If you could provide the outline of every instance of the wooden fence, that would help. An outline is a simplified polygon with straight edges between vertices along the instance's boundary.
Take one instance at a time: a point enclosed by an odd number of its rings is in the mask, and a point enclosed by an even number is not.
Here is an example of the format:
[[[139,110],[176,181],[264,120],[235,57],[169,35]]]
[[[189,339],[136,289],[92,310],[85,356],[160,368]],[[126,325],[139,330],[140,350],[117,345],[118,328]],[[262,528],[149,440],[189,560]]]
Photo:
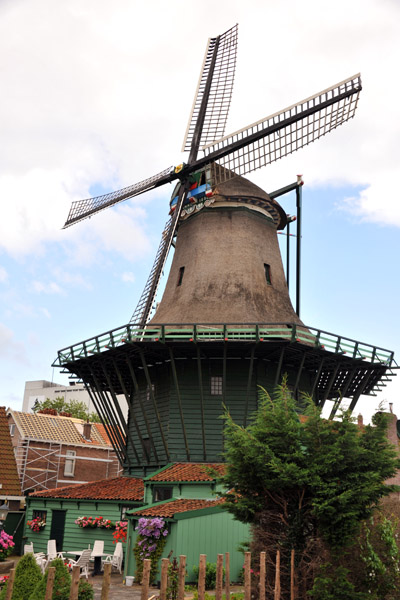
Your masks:
[[[217,554],[215,600],[222,600],[223,591],[225,591],[225,600],[230,600],[230,560],[229,553],[225,553],[225,587],[223,584],[224,554]],[[252,583],[251,552],[245,552],[244,559],[244,600],[250,600]],[[186,556],[182,555],[179,558],[177,600],[184,600],[185,590]],[[206,555],[202,554],[199,560],[198,595],[198,600],[205,600],[206,560]],[[260,552],[259,575],[259,600],[266,600],[265,578],[266,574],[266,552]],[[159,596],[159,600],[167,600],[168,572],[169,562],[169,558],[162,559],[160,592]],[[144,559],[141,600],[148,600],[151,563],[151,559]],[[281,579],[280,568],[280,553],[278,550],[276,559],[274,593],[273,600],[281,600],[281,587],[280,583]],[[290,585],[290,600],[295,600],[294,550],[291,554]]]
[[[230,588],[230,560],[229,553],[225,553],[225,587],[223,584],[224,554],[217,554],[215,600],[222,600],[223,591],[225,591],[225,600],[230,600],[231,593]],[[184,600],[185,590],[186,556],[180,555],[177,578],[177,600]],[[244,600],[251,600],[251,552],[245,552],[244,561]],[[144,559],[141,593],[141,600],[149,600],[151,559]],[[206,562],[206,555],[202,554],[199,560],[198,593],[198,600],[205,600]],[[163,558],[162,561],[159,600],[167,600],[168,574],[170,562],[168,558]],[[266,553],[261,551],[259,567],[259,600],[266,600],[265,580],[266,566]],[[111,563],[105,563],[101,595],[101,600],[109,600],[109,594],[111,578]],[[80,566],[74,566],[72,570],[72,579],[69,600],[78,600],[78,590],[80,578]],[[280,554],[278,550],[276,557],[275,582],[273,600],[281,600],[280,571]],[[45,600],[51,600],[53,592],[55,568],[50,566],[48,573]],[[295,600],[294,569],[294,551],[292,551],[291,560],[290,587],[290,600]],[[15,569],[11,569],[10,573],[5,600],[11,600],[14,583]],[[154,600],[157,595],[153,595],[150,600]]]

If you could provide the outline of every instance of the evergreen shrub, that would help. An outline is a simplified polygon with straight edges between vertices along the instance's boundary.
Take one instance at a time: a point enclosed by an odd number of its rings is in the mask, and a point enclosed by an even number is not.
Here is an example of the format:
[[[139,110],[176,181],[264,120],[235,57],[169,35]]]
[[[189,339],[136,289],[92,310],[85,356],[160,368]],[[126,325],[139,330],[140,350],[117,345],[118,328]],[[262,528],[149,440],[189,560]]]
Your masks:
[[[40,567],[38,565],[33,554],[32,553],[28,553],[23,556],[16,567],[13,591],[11,600],[29,600],[32,593],[36,586],[43,578]],[[7,585],[5,585],[0,594],[0,600],[5,600],[6,595]]]
[[[67,568],[62,559],[58,558],[51,562],[50,566],[55,568],[55,574],[52,600],[69,600],[71,581],[71,577]],[[46,590],[48,575],[48,570],[46,570],[45,574],[38,583],[30,596],[29,600],[44,600]]]

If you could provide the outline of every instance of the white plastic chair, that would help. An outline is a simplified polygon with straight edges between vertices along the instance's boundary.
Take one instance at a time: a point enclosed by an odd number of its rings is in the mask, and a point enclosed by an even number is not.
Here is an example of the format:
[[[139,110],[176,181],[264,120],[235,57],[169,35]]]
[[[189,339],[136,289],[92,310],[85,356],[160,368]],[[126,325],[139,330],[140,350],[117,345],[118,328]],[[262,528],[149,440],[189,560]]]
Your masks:
[[[113,555],[107,555],[105,559],[103,564],[107,563],[111,563],[112,567],[112,568],[116,568],[119,572],[121,575],[122,571],[123,551],[123,547],[121,542],[117,542]]]
[[[100,540],[95,540],[94,543],[92,551],[92,554],[93,556],[102,554],[104,551],[104,541]]]
[[[81,570],[80,577],[85,576],[87,580],[88,579],[89,571],[89,565],[91,554],[91,549],[85,549],[80,557],[77,561],[71,560],[68,561],[71,568],[75,566],[79,566]]]
[[[25,544],[24,547],[24,555],[30,553],[32,553],[35,559],[43,574],[45,571],[47,560],[46,562],[46,557],[44,553],[34,553],[33,545],[32,541],[31,543]]]
[[[61,552],[57,552],[56,547],[56,540],[52,539],[54,540],[48,540],[47,547],[47,554],[45,568],[47,568],[52,561],[57,558],[62,558],[60,559],[64,560],[64,554]]]

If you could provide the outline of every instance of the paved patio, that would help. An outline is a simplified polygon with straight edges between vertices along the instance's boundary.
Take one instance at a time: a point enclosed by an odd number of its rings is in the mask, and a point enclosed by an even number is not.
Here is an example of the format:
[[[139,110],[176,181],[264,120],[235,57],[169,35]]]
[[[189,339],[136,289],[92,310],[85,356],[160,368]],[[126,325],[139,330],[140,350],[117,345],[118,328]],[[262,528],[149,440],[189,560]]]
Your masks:
[[[111,577],[111,583],[109,591],[109,600],[140,600],[141,596],[141,585],[135,584],[128,588],[123,582],[123,576],[118,574],[113,573]],[[93,584],[94,590],[94,600],[101,600],[101,593],[103,578],[102,576],[97,576],[93,577],[89,577],[89,582]],[[159,596],[159,589],[150,587],[148,597],[155,595]]]

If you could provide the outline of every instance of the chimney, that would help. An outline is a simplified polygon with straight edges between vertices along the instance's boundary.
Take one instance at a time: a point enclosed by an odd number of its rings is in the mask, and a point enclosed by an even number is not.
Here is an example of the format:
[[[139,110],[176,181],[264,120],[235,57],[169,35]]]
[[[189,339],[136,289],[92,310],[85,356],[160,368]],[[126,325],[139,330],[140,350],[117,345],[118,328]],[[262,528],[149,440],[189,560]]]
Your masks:
[[[359,427],[363,427],[363,417],[360,413],[357,418],[357,423]]]
[[[92,424],[88,422],[85,422],[83,426],[83,436],[86,440],[90,440],[91,438],[91,432]]]

